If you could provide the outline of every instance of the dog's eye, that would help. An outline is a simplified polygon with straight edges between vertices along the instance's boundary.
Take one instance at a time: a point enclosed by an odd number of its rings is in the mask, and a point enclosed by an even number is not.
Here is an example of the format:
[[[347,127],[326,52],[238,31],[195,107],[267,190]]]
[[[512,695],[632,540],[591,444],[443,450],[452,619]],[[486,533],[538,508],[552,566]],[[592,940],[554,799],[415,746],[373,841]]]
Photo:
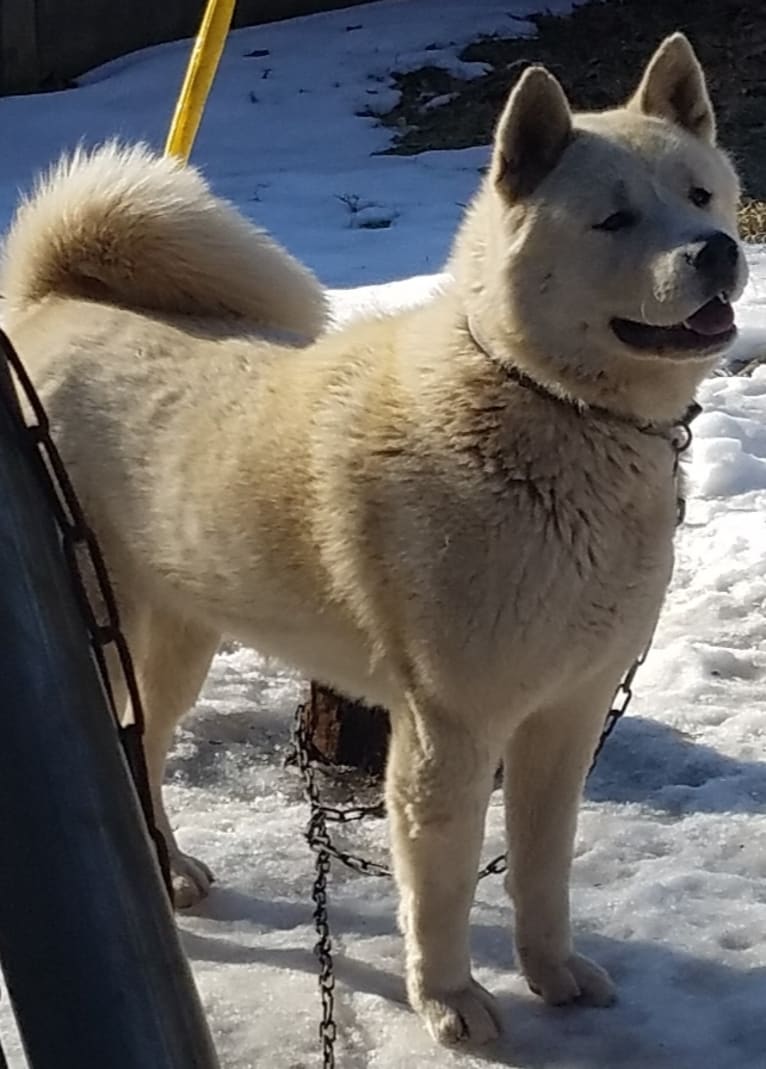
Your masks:
[[[604,231],[611,232],[632,227],[638,222],[638,216],[634,212],[627,210],[621,210],[612,214],[601,222],[593,226],[593,229]]]
[[[699,208],[703,208],[708,206],[712,199],[712,193],[703,187],[695,186],[690,188],[689,193],[689,198],[692,203]]]

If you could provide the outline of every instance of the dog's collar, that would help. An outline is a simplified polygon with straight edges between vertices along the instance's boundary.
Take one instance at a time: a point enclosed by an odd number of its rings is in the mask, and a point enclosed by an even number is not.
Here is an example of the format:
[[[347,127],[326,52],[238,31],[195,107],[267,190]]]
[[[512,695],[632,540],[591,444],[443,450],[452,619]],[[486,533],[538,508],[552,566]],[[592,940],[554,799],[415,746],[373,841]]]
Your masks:
[[[679,451],[679,442],[683,443],[680,451],[688,447],[691,438],[690,423],[703,411],[697,402],[692,402],[679,420],[660,423],[643,421],[613,411],[602,406],[591,404],[561,395],[551,390],[515,365],[500,359],[477,331],[475,322],[466,317],[466,328],[470,337],[477,348],[500,369],[508,379],[546,399],[577,413],[582,416],[590,415],[598,419],[620,423],[645,434],[666,439],[675,451]]]

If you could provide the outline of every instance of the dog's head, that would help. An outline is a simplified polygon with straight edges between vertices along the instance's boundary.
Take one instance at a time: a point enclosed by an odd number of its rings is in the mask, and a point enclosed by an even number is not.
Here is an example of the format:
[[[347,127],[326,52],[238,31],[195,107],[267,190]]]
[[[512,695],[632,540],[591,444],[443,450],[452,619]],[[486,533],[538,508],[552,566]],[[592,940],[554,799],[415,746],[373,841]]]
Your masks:
[[[663,400],[649,385],[652,380],[661,393],[673,377],[686,395],[736,334],[731,303],[741,295],[748,273],[737,235],[738,180],[728,158],[716,147],[715,118],[701,68],[687,38],[677,33],[664,41],[650,62],[636,92],[625,106],[600,113],[573,114],[559,82],[543,67],[528,68],[511,93],[496,132],[489,173],[456,244],[452,267],[468,284],[469,311],[503,351],[524,354],[567,388],[598,383],[600,399],[612,389],[616,399],[641,381],[642,408],[674,409],[684,398]],[[585,388],[584,399],[595,399]]]

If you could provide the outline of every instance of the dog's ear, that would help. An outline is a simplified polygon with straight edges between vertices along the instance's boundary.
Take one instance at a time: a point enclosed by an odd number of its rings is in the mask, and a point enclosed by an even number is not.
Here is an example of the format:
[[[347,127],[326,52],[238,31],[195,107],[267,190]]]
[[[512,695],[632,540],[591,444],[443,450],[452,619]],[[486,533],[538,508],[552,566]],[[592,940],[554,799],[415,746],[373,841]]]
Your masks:
[[[490,172],[491,179],[499,190],[513,200],[527,196],[555,166],[572,136],[572,116],[567,99],[561,86],[554,76],[541,66],[532,66],[526,70],[511,93],[496,130]]]
[[[714,145],[716,137],[715,117],[702,68],[688,39],[681,33],[675,33],[664,40],[648,64],[638,89],[629,102],[628,107],[646,114],[663,118],[680,126],[706,142]]]

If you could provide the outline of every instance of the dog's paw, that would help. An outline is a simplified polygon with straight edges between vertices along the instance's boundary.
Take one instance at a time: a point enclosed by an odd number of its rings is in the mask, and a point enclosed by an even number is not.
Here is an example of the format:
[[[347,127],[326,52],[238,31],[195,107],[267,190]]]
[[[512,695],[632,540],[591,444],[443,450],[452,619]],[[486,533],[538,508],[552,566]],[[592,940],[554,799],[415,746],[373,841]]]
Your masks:
[[[502,1030],[494,999],[489,992],[472,979],[467,987],[456,992],[420,993],[411,999],[413,1007],[422,1019],[432,1037],[438,1042],[447,1046],[462,1044],[480,1045],[496,1039]]]
[[[606,970],[586,957],[573,953],[569,958],[562,962],[548,962],[539,960],[532,966],[526,961],[524,965],[524,973],[531,990],[542,997],[547,1004],[562,1005],[576,1001],[587,1005],[603,1007],[611,1005],[617,999],[615,986]]]
[[[176,909],[187,909],[196,905],[208,895],[215,878],[211,871],[205,863],[189,855],[179,853],[171,856],[170,860],[173,897],[173,902]]]

